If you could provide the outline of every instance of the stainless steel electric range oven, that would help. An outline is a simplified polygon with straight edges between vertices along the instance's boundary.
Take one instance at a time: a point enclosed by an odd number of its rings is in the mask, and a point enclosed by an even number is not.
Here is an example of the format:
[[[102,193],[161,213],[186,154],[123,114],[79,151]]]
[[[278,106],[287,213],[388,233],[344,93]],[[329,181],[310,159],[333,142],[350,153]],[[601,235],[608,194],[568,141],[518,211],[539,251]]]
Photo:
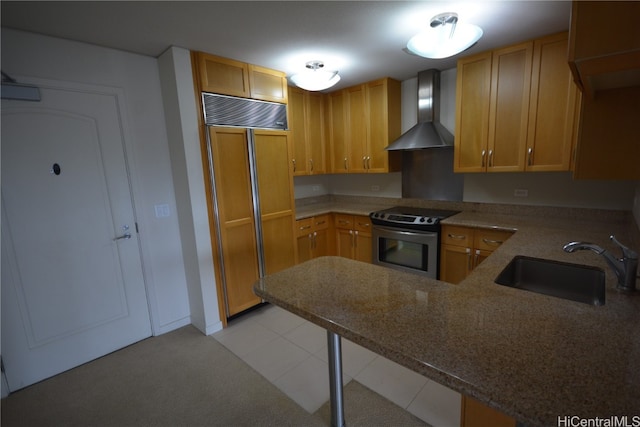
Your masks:
[[[405,207],[396,207],[374,212],[369,215],[373,224],[372,231],[372,262],[376,264],[400,270],[419,274],[435,279],[439,278],[439,265],[441,220],[457,213],[457,211]]]

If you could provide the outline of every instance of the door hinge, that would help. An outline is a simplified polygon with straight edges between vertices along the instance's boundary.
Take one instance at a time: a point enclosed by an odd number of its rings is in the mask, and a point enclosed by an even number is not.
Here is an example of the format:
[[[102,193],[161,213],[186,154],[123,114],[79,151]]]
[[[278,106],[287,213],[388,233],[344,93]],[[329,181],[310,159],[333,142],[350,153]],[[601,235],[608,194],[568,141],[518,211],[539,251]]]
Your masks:
[[[136,221],[135,223],[135,227],[136,233],[139,233],[138,223]]]

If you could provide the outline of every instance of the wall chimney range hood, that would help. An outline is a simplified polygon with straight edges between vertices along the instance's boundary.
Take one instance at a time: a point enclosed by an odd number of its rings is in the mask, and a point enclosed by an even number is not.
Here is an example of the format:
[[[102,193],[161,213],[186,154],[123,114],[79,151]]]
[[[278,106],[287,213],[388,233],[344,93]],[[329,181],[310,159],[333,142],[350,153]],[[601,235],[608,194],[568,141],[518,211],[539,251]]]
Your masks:
[[[440,122],[440,71],[435,69],[418,72],[418,123],[384,149],[389,151],[398,150],[416,150],[428,148],[452,147],[454,142],[454,137]]]

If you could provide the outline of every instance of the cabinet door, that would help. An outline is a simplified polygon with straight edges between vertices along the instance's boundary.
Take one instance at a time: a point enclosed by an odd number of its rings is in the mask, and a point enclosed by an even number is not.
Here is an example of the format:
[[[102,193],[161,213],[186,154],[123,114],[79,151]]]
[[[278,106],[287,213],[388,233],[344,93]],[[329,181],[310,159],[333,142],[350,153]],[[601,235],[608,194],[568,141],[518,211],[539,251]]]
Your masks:
[[[487,426],[498,427],[516,427],[516,420],[496,410],[489,407],[470,397],[462,395],[461,427],[483,427]]]
[[[206,54],[202,53],[197,53],[200,82],[202,91],[242,97],[250,97],[249,82],[249,72],[248,65],[238,61]]]
[[[333,254],[330,243],[331,242],[330,233],[332,231],[328,228],[314,231],[314,247],[313,256],[316,257],[324,256],[328,256]]]
[[[533,65],[529,114],[529,124],[527,144],[526,170],[533,171],[569,171],[577,88],[573,82],[571,71],[567,65],[567,52],[568,38],[567,33],[561,33],[534,41]]]
[[[307,148],[305,122],[304,105],[304,92],[298,88],[290,87],[288,99],[288,116],[292,149],[292,161],[293,173],[295,176],[308,174]]]
[[[366,103],[365,95],[366,93],[364,84],[346,89],[346,96],[347,116],[346,125],[346,138],[349,167],[349,172],[356,173],[361,173],[366,171],[367,154],[366,147],[366,140],[367,136],[366,125],[366,111],[365,107]]]
[[[224,277],[228,311],[227,315],[231,316],[259,303],[260,299],[253,292],[252,287],[259,276],[257,260],[258,259],[251,187],[248,159],[248,147],[245,129],[232,129],[212,127],[209,131],[213,154],[221,244],[224,257]]]
[[[307,150],[307,160],[309,173],[314,174],[326,174],[326,146],[324,128],[324,99],[323,94],[307,92],[306,95],[305,121]]]
[[[529,93],[531,81],[531,69],[533,46],[533,41],[493,51],[491,70],[491,87],[488,138],[487,171],[499,172],[516,171],[524,171],[525,152],[529,111]]]
[[[585,95],[582,99],[582,115],[580,122],[579,139],[577,143],[576,160],[574,177],[581,179],[603,179],[640,180],[640,168],[637,163],[640,156],[640,146],[637,135],[638,130],[638,117],[640,117],[640,86],[635,87],[612,89],[598,92],[597,99],[591,99]]]
[[[391,79],[381,79],[367,84],[367,116],[368,124],[367,143],[367,172],[382,173],[401,169],[401,152],[389,152],[384,149],[394,140],[400,136],[400,83]]]
[[[287,103],[287,87],[286,74],[282,72],[254,65],[248,64],[250,94],[251,98],[261,100],[282,103]]]
[[[312,252],[313,238],[313,234],[306,234],[298,237],[297,238],[298,264],[309,260],[313,258]]]
[[[472,268],[472,261],[471,248],[467,247],[455,246],[443,244],[441,247],[441,255],[440,280],[454,284],[458,284],[467,277]]]
[[[294,236],[295,219],[292,177],[290,173],[289,160],[288,131],[278,131],[256,130],[254,133],[257,176],[260,205],[261,223],[263,239],[262,243],[264,255],[266,273],[271,274],[289,267],[295,265],[297,253],[295,248],[296,240]]]
[[[365,262],[370,263],[372,262],[372,245],[371,222],[368,216],[354,215],[353,219],[354,237],[354,259]]]
[[[331,172],[336,173],[340,173],[349,172],[348,164],[346,138],[346,124],[345,95],[345,91],[339,91],[328,94],[328,100],[330,116],[329,125],[330,136],[329,134]]]
[[[354,234],[352,229],[336,228],[336,255],[342,257],[353,259],[353,254]]]
[[[486,170],[489,114],[489,103],[491,80],[491,51],[458,60],[457,70],[456,95],[456,114],[454,162],[454,172],[482,172]]]

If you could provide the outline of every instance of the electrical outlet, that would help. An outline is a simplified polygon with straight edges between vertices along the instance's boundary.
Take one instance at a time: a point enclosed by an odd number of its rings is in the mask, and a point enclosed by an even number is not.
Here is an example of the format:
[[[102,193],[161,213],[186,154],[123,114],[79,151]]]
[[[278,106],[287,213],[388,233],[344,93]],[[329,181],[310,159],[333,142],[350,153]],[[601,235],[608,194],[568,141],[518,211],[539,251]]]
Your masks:
[[[376,192],[380,190],[380,187],[377,185],[372,185],[371,187],[371,191],[372,191]]]
[[[528,197],[528,190],[526,189],[515,189],[514,192],[514,196],[517,197]]]
[[[313,184],[312,189],[314,192],[320,191],[320,186],[318,185],[314,185]]]

